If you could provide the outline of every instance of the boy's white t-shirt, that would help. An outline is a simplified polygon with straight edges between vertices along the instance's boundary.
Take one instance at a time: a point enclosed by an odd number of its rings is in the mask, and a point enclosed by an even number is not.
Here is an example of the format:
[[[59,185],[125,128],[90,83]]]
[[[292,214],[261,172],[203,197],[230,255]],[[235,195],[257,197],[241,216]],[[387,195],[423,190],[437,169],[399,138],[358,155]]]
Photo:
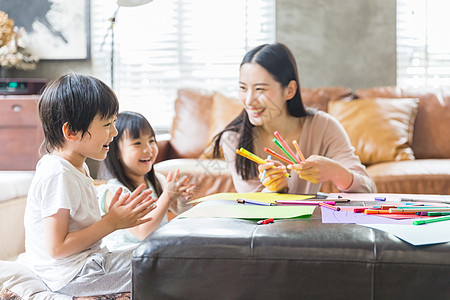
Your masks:
[[[96,190],[91,177],[83,174],[70,163],[64,159],[55,155],[47,154],[41,158],[37,165],[36,171],[28,195],[24,219],[25,229],[25,252],[19,259],[24,262],[44,281],[51,290],[56,291],[63,287],[74,278],[83,266],[88,256],[97,252],[101,252],[101,240],[83,251],[61,259],[51,258],[46,249],[43,228],[43,218],[56,214],[60,208],[70,209],[69,232],[78,231],[100,220],[101,216],[96,195]],[[89,175],[88,167],[85,163],[84,167]]]

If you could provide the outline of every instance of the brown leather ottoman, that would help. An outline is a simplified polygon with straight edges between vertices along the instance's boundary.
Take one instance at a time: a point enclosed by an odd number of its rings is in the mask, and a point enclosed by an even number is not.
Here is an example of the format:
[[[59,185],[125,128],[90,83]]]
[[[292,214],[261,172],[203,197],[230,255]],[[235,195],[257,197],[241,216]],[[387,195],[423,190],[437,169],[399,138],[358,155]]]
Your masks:
[[[206,218],[175,219],[157,230],[143,241],[133,254],[133,299],[329,299],[450,299],[450,243],[422,246],[413,246],[388,233],[353,224],[322,224],[320,210],[316,208],[312,218],[289,220],[279,220],[267,225],[257,225],[255,221],[234,219]]]

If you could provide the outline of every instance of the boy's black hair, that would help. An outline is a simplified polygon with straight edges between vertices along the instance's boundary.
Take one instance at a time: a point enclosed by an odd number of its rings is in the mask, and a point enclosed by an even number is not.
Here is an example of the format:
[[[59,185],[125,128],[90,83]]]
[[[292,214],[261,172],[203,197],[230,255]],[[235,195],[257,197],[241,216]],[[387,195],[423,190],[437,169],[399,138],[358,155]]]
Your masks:
[[[41,147],[41,152],[48,153],[63,146],[65,141],[62,129],[66,121],[70,130],[74,132],[82,131],[82,136],[89,134],[88,130],[89,126],[98,113],[102,119],[111,118],[117,114],[119,106],[117,98],[113,90],[100,80],[91,76],[71,73],[62,76],[48,83],[39,99],[39,114],[43,127],[45,139]]]
[[[139,113],[126,111],[119,113],[115,124],[118,134],[110,145],[109,153],[104,161],[104,165],[111,176],[116,178],[132,192],[138,186],[125,174],[122,162],[118,159],[120,154],[119,142],[125,131],[129,136],[130,138],[135,139],[139,138],[142,134],[148,134],[151,136],[155,136],[154,131],[147,119]],[[155,193],[160,196],[163,190],[161,185],[155,174],[153,165],[151,169],[144,177],[153,185]]]

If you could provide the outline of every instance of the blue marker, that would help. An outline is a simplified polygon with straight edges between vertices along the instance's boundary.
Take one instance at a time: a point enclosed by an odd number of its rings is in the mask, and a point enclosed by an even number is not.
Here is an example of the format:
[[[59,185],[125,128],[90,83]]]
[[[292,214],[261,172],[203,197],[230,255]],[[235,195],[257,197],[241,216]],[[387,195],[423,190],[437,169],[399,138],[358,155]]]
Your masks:
[[[262,176],[260,180],[260,182],[263,182],[265,178],[267,171],[267,170],[266,168],[263,172]],[[266,160],[270,160],[271,159],[271,155],[268,155],[266,159]]]

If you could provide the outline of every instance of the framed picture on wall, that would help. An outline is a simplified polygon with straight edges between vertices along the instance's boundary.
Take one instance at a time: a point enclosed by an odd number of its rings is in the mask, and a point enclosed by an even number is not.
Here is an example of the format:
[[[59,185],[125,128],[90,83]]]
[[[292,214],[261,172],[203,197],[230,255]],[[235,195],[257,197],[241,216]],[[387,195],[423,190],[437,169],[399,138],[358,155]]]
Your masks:
[[[18,27],[24,27],[28,37],[29,44],[27,48],[31,54],[37,56],[41,60],[85,60],[90,58],[90,0],[1,0],[0,10],[5,11]]]

